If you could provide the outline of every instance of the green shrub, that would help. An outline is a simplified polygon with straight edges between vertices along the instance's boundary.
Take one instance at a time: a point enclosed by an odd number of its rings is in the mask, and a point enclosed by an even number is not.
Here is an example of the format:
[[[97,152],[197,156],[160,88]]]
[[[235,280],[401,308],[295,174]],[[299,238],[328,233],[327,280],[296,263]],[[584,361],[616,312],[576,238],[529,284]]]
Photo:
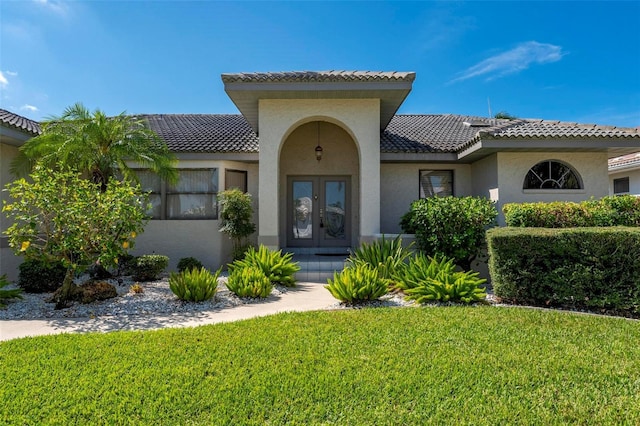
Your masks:
[[[486,198],[474,197],[430,197],[412,202],[410,211],[402,217],[401,226],[405,233],[415,233],[417,248],[429,256],[440,254],[453,259],[460,266],[465,270],[469,270],[472,262],[477,256],[484,244],[484,235],[487,228],[496,224],[497,211],[493,203]]]
[[[246,239],[255,232],[256,226],[252,221],[253,211],[251,199],[251,195],[234,188],[220,193],[220,204],[221,208],[220,215],[220,223],[219,227],[220,231],[226,234],[232,239],[233,245],[233,260],[237,260],[241,259],[247,245]]]
[[[393,240],[386,240],[384,237],[380,240],[375,241],[370,244],[363,244],[350,255],[347,261],[349,267],[354,267],[360,264],[367,264],[378,269],[379,275],[383,278],[395,281],[395,276],[400,273],[406,265],[407,258],[411,255],[409,248],[403,248],[401,238],[397,237]]]
[[[203,268],[203,266],[201,262],[195,258],[193,257],[186,257],[180,259],[177,265],[178,272],[182,272],[188,270],[195,269],[199,269]]]
[[[559,229],[535,228],[501,228],[491,230],[487,233],[490,258],[489,264],[494,292],[498,297],[510,302],[543,306],[555,306],[625,312],[636,315],[640,312],[640,228],[630,227],[608,227],[604,228],[581,228]]]
[[[640,226],[640,198],[629,195],[622,196],[608,196],[598,200],[589,200],[578,203],[574,202],[561,202],[511,203],[503,205],[503,211],[507,226],[520,227],[564,228],[575,227],[636,226]]]
[[[38,259],[26,259],[19,267],[19,275],[17,284],[26,292],[31,293],[38,293],[56,291],[62,284],[66,273],[66,269],[61,262],[48,262]]]
[[[464,272],[456,271],[453,259],[448,259],[443,256],[429,257],[419,254],[410,260],[409,264],[403,271],[397,286],[405,292],[407,299],[414,300],[419,303],[426,303],[434,301],[471,303],[486,299],[486,291],[481,286],[487,280],[479,278],[478,272]]]
[[[241,266],[230,269],[229,277],[226,284],[228,289],[240,297],[255,297],[266,298],[271,292],[274,286],[261,268],[251,265]]]
[[[133,279],[137,281],[150,281],[158,279],[159,275],[167,268],[169,259],[166,255],[143,255],[136,258],[133,267]]]
[[[273,284],[280,284],[289,287],[295,286],[295,273],[300,270],[298,263],[292,261],[293,253],[287,253],[283,255],[281,250],[277,251],[270,250],[266,247],[262,245],[257,250],[251,246],[245,253],[244,259],[236,261],[229,265],[230,270],[242,267],[254,266],[262,270],[265,275]]]
[[[5,273],[5,275],[0,276],[0,308],[6,307],[5,301],[15,298],[19,298],[22,299],[22,294],[21,296],[22,289],[2,289],[9,284]]]
[[[172,292],[181,300],[197,302],[211,299],[216,294],[218,286],[218,278],[221,272],[221,268],[213,274],[203,267],[198,269],[194,268],[189,268],[179,273],[170,273],[169,286]]]
[[[378,269],[366,264],[359,264],[353,267],[346,268],[340,272],[334,273],[334,278],[328,280],[328,285],[325,286],[334,297],[343,302],[350,303],[354,303],[378,299],[380,297],[388,293],[389,280],[381,277]]]

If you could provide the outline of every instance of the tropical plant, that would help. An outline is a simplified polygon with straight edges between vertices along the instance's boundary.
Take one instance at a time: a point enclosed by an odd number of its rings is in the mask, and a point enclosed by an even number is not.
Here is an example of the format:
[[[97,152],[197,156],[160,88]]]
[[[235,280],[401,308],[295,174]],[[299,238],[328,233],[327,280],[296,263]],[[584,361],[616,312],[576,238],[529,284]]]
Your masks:
[[[471,264],[476,258],[485,243],[485,233],[486,229],[496,224],[497,211],[493,203],[489,199],[478,197],[459,197],[447,196],[445,197],[430,197],[414,201],[411,205],[410,211],[403,216],[401,223],[404,232],[415,233],[417,248],[428,255],[441,254],[454,259],[456,263],[464,270],[471,270]]]
[[[218,278],[221,272],[220,268],[213,274],[205,268],[198,268],[187,269],[179,273],[170,273],[169,285],[172,292],[181,300],[197,302],[211,299],[216,294],[218,286]]]
[[[422,254],[418,254],[410,260],[409,265],[403,270],[398,287],[404,291],[408,300],[414,300],[419,303],[425,303],[437,301],[470,303],[486,299],[486,290],[480,286],[487,280],[479,278],[478,272],[463,272],[455,270],[454,260],[443,256],[435,257],[427,257]]]
[[[6,307],[5,301],[15,298],[23,299],[21,294],[22,290],[20,288],[16,289],[5,289],[3,288],[9,284],[7,278],[5,273],[4,275],[0,276],[0,308]]]
[[[245,239],[255,232],[257,226],[252,222],[253,210],[251,200],[251,195],[234,188],[220,193],[220,203],[221,205],[219,230],[226,234],[231,238],[233,245],[233,260],[237,260],[242,258],[248,245]]]
[[[359,264],[353,267],[346,268],[340,272],[335,272],[333,279],[329,279],[328,284],[324,287],[337,299],[346,303],[353,303],[374,300],[388,293],[389,281],[381,276],[378,269],[367,264]]]
[[[86,179],[81,178],[77,172],[67,170],[57,171],[38,165],[29,180],[19,179],[5,186],[12,200],[4,203],[3,210],[12,224],[5,232],[10,246],[17,255],[24,255],[26,259],[38,259],[44,262],[61,262],[66,270],[61,290],[56,297],[56,308],[64,308],[77,288],[73,281],[74,275],[97,263],[107,267],[115,266],[118,258],[133,247],[135,238],[142,230],[147,220],[145,212],[147,208],[146,196],[138,186],[126,181],[111,180],[104,192],[97,190],[98,185]]]
[[[178,272],[181,272],[192,269],[201,269],[203,266],[201,262],[195,258],[193,257],[186,257],[180,259],[177,265]]]
[[[152,281],[158,278],[161,273],[168,267],[169,259],[167,256],[163,255],[151,254],[153,255],[144,255],[137,257],[132,267],[133,279],[137,281]]]
[[[174,183],[178,177],[178,173],[174,166],[176,160],[164,142],[147,126],[142,118],[123,113],[110,118],[102,111],[97,109],[92,113],[79,102],[65,109],[62,115],[48,118],[42,125],[42,133],[26,142],[20,149],[20,153],[14,160],[11,167],[12,172],[18,176],[26,176],[32,171],[35,164],[40,163],[47,168],[57,168],[62,165],[83,173],[104,192],[110,180],[119,173],[130,179],[136,179],[127,162],[133,162],[158,174],[161,178]]]
[[[505,111],[500,111],[494,115],[494,118],[499,119],[513,120],[517,119],[517,117]]]
[[[353,267],[364,263],[378,269],[379,275],[383,278],[394,281],[397,274],[401,272],[406,265],[407,260],[411,254],[410,249],[413,243],[407,248],[403,248],[401,238],[399,236],[392,240],[385,239],[383,235],[382,239],[375,241],[370,244],[364,243],[353,252],[347,260],[348,266]]]
[[[240,297],[256,297],[265,298],[272,292],[273,285],[262,269],[256,266],[250,265],[230,269],[229,276],[226,285],[229,290]]]
[[[300,267],[297,262],[293,262],[293,253],[287,253],[283,254],[282,250],[274,251],[262,245],[257,250],[251,246],[246,252],[244,259],[236,261],[229,265],[230,271],[239,267],[255,266],[262,270],[265,275],[272,283],[291,287],[295,286],[295,273],[299,271]]]

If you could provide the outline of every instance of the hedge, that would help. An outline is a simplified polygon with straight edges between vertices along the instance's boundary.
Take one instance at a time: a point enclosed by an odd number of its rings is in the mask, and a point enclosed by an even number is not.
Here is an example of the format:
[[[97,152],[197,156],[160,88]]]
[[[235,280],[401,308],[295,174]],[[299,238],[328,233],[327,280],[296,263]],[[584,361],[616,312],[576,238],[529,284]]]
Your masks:
[[[511,228],[493,228],[487,232],[489,256],[489,268],[495,295],[502,300],[519,304],[589,309],[635,316],[640,316],[640,228],[627,227],[552,229],[542,228]]]
[[[506,226],[559,228],[578,227],[623,226],[640,226],[640,197],[629,195],[623,196],[608,196],[598,200],[593,199],[578,203],[572,202],[564,202],[510,203],[503,206]]]

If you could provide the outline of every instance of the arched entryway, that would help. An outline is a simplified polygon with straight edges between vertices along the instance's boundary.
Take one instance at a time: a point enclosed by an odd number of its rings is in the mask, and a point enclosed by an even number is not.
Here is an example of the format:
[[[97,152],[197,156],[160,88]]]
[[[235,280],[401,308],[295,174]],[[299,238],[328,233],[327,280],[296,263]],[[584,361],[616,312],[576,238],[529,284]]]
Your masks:
[[[285,213],[280,216],[280,240],[288,247],[348,247],[357,242],[359,226],[359,157],[357,147],[351,136],[339,125],[325,121],[319,120],[302,124],[290,133],[282,145],[279,158],[280,168],[279,184],[280,193],[284,195],[279,202],[279,210]]]

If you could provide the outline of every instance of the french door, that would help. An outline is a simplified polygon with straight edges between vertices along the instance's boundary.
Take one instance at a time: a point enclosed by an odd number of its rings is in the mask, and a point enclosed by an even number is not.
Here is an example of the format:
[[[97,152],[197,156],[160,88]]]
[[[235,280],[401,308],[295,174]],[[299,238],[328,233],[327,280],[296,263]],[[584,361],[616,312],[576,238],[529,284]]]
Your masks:
[[[287,246],[292,247],[337,247],[350,246],[351,240],[351,233],[350,178],[343,176],[289,176],[288,180],[287,213]]]

